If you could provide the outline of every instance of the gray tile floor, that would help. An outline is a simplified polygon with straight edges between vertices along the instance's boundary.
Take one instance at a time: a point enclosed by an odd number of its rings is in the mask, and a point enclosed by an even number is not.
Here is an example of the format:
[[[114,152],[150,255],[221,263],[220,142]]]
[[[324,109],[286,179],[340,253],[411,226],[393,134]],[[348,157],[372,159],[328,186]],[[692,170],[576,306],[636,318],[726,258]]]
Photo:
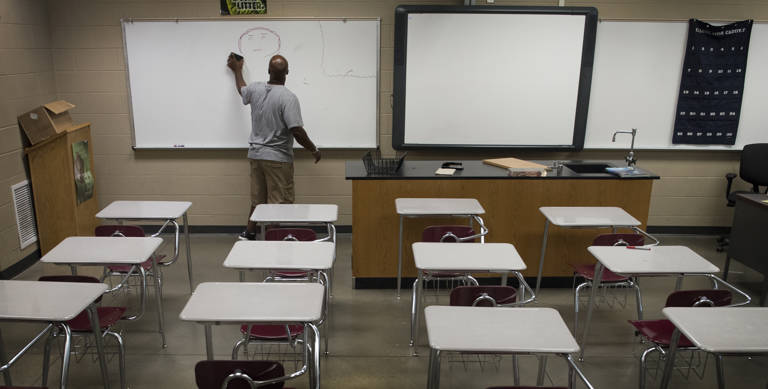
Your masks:
[[[330,356],[321,359],[321,381],[324,388],[422,388],[426,386],[427,359],[426,334],[422,329],[416,358],[408,347],[410,298],[406,294],[400,302],[395,299],[393,290],[354,290],[351,286],[351,234],[340,234],[335,271],[334,297],[332,302],[333,318],[329,328],[320,330],[330,335]],[[152,301],[146,316],[141,321],[123,325],[127,351],[128,384],[132,388],[195,388],[193,370],[196,362],[205,358],[203,327],[194,323],[180,322],[178,315],[189,296],[184,253],[178,263],[165,270],[165,302],[168,349],[161,348]],[[641,348],[627,320],[635,316],[633,297],[629,294],[627,304],[601,305],[595,314],[585,360],[580,366],[596,388],[629,388],[637,386],[638,368],[637,355]],[[483,357],[481,362],[460,356],[446,356],[443,363],[441,383],[443,388],[483,388],[493,385],[512,385],[512,377],[509,358]],[[219,234],[196,234],[191,238],[196,281],[238,281],[238,274],[220,266],[234,241],[234,236]],[[729,388],[764,388],[768,382],[768,358],[725,357],[726,382]],[[647,318],[658,317],[665,298],[674,286],[673,278],[642,279]],[[100,388],[99,364],[88,356],[70,366],[70,388]],[[661,236],[662,243],[687,245],[721,267],[725,256],[714,251],[714,236]],[[40,384],[41,349],[38,345],[12,369],[15,385]],[[572,289],[543,289],[535,305],[556,307],[570,326],[573,322]],[[8,351],[17,350],[41,326],[27,323],[0,323]],[[713,360],[706,361],[703,377],[674,375],[670,388],[716,388]],[[235,326],[218,326],[213,329],[216,358],[229,358],[231,347],[240,334]],[[734,262],[730,279],[756,297],[762,276]],[[550,359],[548,365],[548,382],[565,386],[567,369],[560,359]],[[521,357],[522,384],[535,384],[536,362],[533,356]],[[52,268],[37,264],[17,278],[33,280]],[[112,387],[119,387],[117,357],[108,362]],[[53,387],[58,384],[59,357],[54,357],[49,383]],[[708,287],[708,281],[689,280],[683,288]],[[308,386],[306,377],[291,382],[291,387],[304,388]],[[446,304],[446,297],[427,297],[428,303]],[[651,377],[647,387],[656,387],[659,381]],[[248,280],[259,280],[259,274],[248,274]],[[618,302],[623,302],[623,294],[618,293]],[[65,273],[64,267],[52,270]]]

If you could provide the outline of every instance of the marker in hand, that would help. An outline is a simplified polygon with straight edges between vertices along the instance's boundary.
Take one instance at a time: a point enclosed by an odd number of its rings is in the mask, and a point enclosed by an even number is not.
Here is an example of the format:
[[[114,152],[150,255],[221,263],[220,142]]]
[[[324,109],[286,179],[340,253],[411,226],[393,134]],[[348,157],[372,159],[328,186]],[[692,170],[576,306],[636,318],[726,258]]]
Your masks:
[[[646,250],[649,251],[652,249],[650,247],[636,246],[626,246],[627,249]]]

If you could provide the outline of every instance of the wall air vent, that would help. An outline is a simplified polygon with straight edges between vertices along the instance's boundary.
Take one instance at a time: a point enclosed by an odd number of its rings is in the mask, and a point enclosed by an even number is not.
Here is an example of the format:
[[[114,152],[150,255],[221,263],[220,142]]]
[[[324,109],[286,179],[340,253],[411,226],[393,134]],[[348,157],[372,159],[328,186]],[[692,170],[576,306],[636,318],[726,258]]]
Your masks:
[[[18,229],[20,248],[22,250],[38,240],[34,212],[34,208],[29,181],[26,180],[11,186],[13,201]]]

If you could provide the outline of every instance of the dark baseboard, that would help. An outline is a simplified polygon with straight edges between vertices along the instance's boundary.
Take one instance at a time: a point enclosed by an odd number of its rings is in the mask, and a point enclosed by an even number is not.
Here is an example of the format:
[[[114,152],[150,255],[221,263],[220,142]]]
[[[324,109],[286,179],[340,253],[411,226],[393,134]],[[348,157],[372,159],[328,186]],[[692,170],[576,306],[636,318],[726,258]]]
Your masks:
[[[364,278],[358,277],[354,279],[354,289],[396,289],[396,278],[392,277],[366,277]],[[544,288],[571,288],[573,284],[573,277],[543,277],[541,287]],[[501,281],[500,277],[477,278],[479,285],[499,285]],[[406,290],[410,290],[415,279],[414,277],[402,277],[401,289]],[[536,277],[526,277],[525,279],[529,286],[535,287]],[[513,277],[509,277],[509,284],[516,286],[517,282]],[[449,288],[448,282],[441,282],[440,288],[445,289]]]
[[[2,271],[0,271],[0,279],[7,280],[11,279],[15,277],[36,263],[41,257],[39,248],[33,252],[14,264]]]

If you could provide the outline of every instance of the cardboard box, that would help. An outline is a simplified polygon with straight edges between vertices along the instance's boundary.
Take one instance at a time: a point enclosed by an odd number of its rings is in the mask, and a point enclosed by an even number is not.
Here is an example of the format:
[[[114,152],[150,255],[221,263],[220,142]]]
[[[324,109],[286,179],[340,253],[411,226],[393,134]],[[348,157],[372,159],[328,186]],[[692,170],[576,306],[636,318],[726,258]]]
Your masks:
[[[18,116],[18,121],[31,145],[37,144],[50,137],[63,132],[72,127],[72,121],[69,110],[75,107],[75,105],[65,101],[59,100],[44,105]]]

